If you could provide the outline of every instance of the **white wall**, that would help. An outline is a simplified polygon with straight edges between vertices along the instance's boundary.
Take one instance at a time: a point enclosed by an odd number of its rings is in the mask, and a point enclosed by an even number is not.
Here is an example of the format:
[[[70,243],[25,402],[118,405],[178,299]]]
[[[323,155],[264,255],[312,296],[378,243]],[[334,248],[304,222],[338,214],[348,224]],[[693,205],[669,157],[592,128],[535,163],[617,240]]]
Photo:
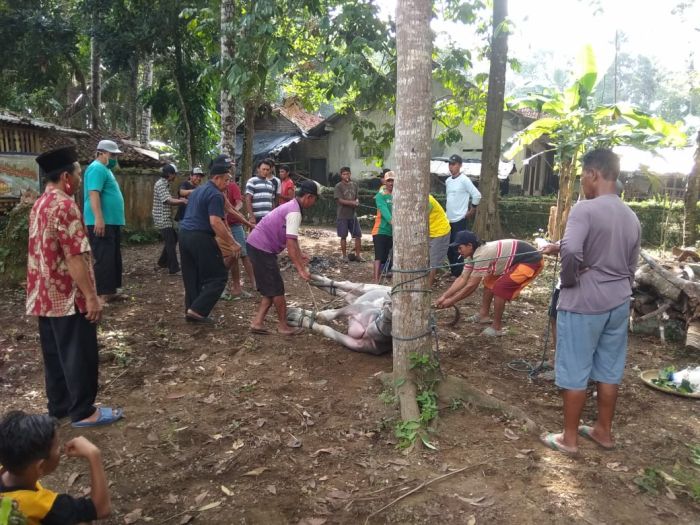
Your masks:
[[[337,173],[341,167],[346,166],[350,167],[354,177],[359,178],[374,176],[381,171],[381,167],[395,168],[395,151],[394,144],[385,152],[383,166],[376,166],[368,159],[364,159],[359,156],[359,148],[352,136],[350,119],[346,117],[341,117],[332,124],[333,130],[328,136],[328,168],[330,172]],[[456,153],[465,158],[481,158],[481,153],[476,151],[464,152],[464,149],[482,149],[482,136],[476,133],[471,127],[461,124],[459,128],[463,138],[459,143],[448,146],[441,145],[436,139],[442,128],[437,122],[433,128],[433,139],[431,150],[431,156],[447,157]],[[362,116],[371,120],[379,127],[384,123],[394,123],[394,116],[375,111]],[[502,129],[502,145],[517,131],[513,123],[509,119],[504,118]],[[522,184],[522,166],[523,154],[519,153],[515,159],[517,174],[512,175],[511,182],[515,184]]]

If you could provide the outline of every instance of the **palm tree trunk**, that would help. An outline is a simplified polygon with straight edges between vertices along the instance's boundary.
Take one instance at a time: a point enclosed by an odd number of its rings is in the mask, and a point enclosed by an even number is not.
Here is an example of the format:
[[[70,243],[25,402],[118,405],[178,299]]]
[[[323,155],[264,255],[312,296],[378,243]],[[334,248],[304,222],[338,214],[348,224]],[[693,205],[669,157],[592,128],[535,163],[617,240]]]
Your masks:
[[[129,79],[128,108],[128,120],[129,134],[130,138],[135,140],[138,136],[137,121],[138,123],[138,85],[139,59],[137,55],[133,55],[129,61]]]
[[[257,110],[257,102],[254,100],[250,100],[245,104],[244,115],[244,139],[241,166],[241,175],[240,184],[243,189],[246,183],[252,174],[253,170],[253,144],[255,131],[254,127]]]
[[[490,68],[487,101],[487,108],[483,141],[480,178],[480,190],[482,194],[482,199],[479,205],[474,228],[481,238],[487,240],[495,240],[500,238],[502,234],[498,207],[499,191],[498,169],[501,153],[501,137],[504,102],[508,44],[507,40],[508,34],[504,26],[504,22],[507,15],[507,0],[494,0],[493,7],[493,25],[490,54]]]
[[[693,246],[697,239],[697,204],[700,193],[700,130],[696,138],[697,147],[694,155],[695,163],[688,179],[684,201],[684,219],[683,242],[684,246]]]
[[[91,107],[91,128],[96,129],[100,128],[101,116],[100,112],[101,108],[101,71],[100,73],[101,59],[100,52],[96,38],[93,36],[90,41],[91,47]],[[96,17],[93,21],[96,22]]]
[[[152,115],[152,109],[150,105],[144,105],[142,112],[142,116],[140,136],[140,142],[145,145],[148,145],[150,138]],[[143,75],[143,89],[149,91],[153,85],[153,58],[151,56],[145,61]]]
[[[235,4],[233,0],[221,0],[221,57],[222,71],[220,101],[221,109],[221,153],[227,153],[235,161],[235,147],[236,133],[235,110],[235,100],[231,95],[228,86],[227,78],[225,72],[235,52],[235,43],[232,29]]]
[[[427,210],[429,186],[430,147],[432,124],[431,69],[432,38],[430,24],[432,4],[431,0],[399,0],[397,7],[397,66],[396,141],[397,180],[395,185],[393,207],[394,269],[424,268],[428,266],[428,237]],[[393,372],[403,421],[419,420],[420,413],[416,398],[417,390],[415,371],[410,368],[411,354],[432,354],[432,341],[430,327],[430,295],[427,291],[427,273],[417,280],[418,274],[395,272],[393,279]]]

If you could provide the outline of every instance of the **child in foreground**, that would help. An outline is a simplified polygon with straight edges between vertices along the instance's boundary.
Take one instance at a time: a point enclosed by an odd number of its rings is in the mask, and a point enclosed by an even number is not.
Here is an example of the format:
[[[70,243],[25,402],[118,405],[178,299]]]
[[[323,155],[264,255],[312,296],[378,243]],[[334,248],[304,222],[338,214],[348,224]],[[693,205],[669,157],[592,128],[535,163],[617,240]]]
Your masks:
[[[90,497],[75,498],[66,494],[58,494],[45,488],[39,483],[39,479],[53,472],[59,464],[61,451],[57,433],[57,420],[47,415],[32,415],[19,411],[11,411],[0,422],[0,497],[7,497],[17,502],[19,509],[27,518],[28,524],[61,525],[70,525],[107,517],[112,510],[100,450],[83,436],[69,440],[63,447],[63,452],[69,457],[84,457],[90,464],[91,488]]]

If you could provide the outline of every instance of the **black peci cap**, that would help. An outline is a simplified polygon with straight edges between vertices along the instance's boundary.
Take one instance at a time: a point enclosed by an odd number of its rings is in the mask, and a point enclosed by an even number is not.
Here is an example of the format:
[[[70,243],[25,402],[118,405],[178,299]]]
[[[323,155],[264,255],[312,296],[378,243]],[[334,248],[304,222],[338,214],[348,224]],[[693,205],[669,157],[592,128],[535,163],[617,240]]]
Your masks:
[[[35,159],[41,168],[46,173],[50,173],[69,166],[78,161],[78,157],[75,146],[66,146],[45,152],[40,155]]]

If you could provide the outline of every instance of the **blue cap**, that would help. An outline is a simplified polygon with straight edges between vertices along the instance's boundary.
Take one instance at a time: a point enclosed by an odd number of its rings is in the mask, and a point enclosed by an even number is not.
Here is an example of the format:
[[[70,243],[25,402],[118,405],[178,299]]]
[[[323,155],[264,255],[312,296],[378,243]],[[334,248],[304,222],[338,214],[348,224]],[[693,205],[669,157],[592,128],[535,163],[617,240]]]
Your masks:
[[[477,236],[473,232],[466,230],[458,232],[455,236],[454,241],[448,246],[452,247],[456,247],[460,245],[464,245],[471,244],[474,250],[479,246],[479,241]]]

